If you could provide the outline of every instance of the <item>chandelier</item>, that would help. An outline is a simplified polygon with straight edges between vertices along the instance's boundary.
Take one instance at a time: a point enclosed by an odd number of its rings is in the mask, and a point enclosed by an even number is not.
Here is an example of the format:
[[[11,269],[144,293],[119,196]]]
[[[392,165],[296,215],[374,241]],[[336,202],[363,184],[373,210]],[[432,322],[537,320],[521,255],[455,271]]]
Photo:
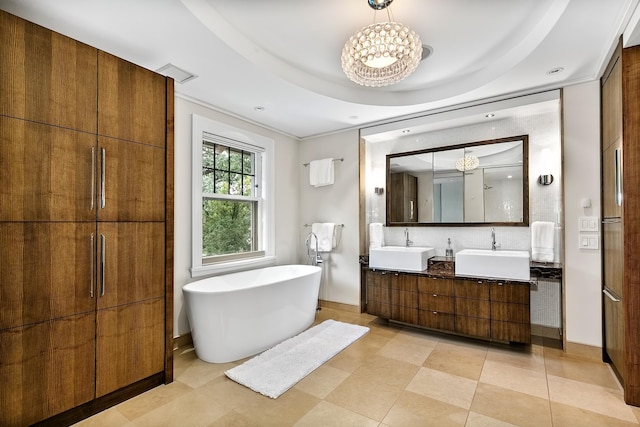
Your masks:
[[[463,172],[475,169],[479,166],[479,160],[477,156],[471,155],[465,155],[464,157],[460,158],[456,162],[456,169]]]
[[[368,0],[368,5],[376,11],[386,9],[388,21],[376,23],[374,14],[374,23],[365,27],[350,37],[344,46],[341,58],[342,68],[348,78],[358,84],[371,87],[378,87],[390,85],[402,80],[411,74],[417,67],[422,57],[422,46],[419,36],[410,28],[400,23],[394,22],[389,7],[393,0]]]

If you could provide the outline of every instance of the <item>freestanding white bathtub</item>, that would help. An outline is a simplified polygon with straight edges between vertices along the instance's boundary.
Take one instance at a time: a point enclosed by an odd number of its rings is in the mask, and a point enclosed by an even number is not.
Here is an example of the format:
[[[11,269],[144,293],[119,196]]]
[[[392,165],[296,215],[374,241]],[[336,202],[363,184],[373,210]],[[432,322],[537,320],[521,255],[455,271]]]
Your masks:
[[[282,265],[228,274],[195,281],[184,286],[183,291],[196,355],[202,360],[213,363],[223,363],[238,360],[261,352],[303,331],[313,323],[316,313],[321,275],[321,267],[307,265]]]

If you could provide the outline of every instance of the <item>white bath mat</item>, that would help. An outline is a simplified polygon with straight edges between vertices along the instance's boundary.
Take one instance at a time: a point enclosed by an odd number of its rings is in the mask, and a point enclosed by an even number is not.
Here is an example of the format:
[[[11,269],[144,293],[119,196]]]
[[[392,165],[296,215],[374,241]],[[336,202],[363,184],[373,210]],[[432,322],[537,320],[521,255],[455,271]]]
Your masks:
[[[332,320],[328,320],[303,332],[283,342],[238,366],[226,371],[225,375],[234,381],[264,395],[275,399],[328,360],[369,331],[368,327],[350,324]]]

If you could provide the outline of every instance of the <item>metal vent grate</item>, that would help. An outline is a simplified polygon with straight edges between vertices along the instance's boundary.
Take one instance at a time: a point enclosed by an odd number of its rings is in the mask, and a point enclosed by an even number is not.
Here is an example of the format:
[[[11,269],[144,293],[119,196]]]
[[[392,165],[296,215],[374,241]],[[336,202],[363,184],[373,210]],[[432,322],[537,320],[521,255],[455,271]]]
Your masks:
[[[155,71],[159,73],[172,78],[177,82],[181,84],[196,78],[199,76],[184,70],[170,63],[168,63]]]

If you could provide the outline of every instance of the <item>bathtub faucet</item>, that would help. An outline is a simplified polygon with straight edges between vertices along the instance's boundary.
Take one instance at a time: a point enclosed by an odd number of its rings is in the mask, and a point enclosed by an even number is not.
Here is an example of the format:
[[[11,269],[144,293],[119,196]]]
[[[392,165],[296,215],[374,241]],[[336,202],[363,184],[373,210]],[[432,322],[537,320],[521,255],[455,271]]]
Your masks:
[[[323,261],[318,251],[318,241],[317,236],[314,232],[310,232],[307,237],[305,243],[307,250],[307,254],[310,261],[312,265],[317,265],[323,262]],[[311,255],[311,237],[313,236],[315,240],[315,249],[314,256]]]

